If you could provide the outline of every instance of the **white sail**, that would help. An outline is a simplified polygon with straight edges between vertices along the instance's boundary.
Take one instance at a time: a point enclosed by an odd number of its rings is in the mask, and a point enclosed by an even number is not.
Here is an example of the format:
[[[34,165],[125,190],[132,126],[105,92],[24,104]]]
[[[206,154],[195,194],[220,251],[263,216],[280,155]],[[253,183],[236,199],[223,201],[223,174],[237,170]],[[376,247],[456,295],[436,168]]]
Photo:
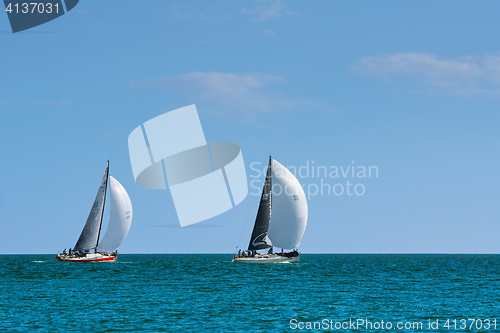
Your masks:
[[[110,219],[107,231],[98,246],[98,251],[105,252],[114,252],[122,243],[126,237],[130,228],[132,217],[132,208],[131,201],[125,189],[116,179],[109,175],[110,194],[111,202]]]
[[[268,231],[268,236],[272,242],[273,246],[285,249],[292,249],[298,247],[300,243],[306,227],[308,216],[308,208],[305,194],[300,184],[294,175],[286,168],[277,161],[273,159],[272,164],[272,209],[271,218]]]

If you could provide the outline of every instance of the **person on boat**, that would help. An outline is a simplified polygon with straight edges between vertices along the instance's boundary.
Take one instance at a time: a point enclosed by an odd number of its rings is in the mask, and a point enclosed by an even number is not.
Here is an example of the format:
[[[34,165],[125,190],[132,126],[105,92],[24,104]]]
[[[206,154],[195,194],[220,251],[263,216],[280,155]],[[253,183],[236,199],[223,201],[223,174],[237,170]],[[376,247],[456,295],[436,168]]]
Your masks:
[[[281,250],[281,255],[283,255],[284,251],[283,247]]]
[[[69,248],[69,255],[73,254],[72,253],[72,248]]]
[[[66,249],[66,247],[63,251],[63,255],[66,255],[67,254]]]

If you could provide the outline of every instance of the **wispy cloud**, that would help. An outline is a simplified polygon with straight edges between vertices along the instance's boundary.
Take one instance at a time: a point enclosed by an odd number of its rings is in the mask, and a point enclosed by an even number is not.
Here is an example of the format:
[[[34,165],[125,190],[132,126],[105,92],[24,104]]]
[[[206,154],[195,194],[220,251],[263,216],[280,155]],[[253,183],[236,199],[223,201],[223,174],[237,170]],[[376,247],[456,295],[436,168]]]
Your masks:
[[[470,56],[462,56],[456,59],[439,59],[435,54],[421,53],[396,53],[378,57],[363,57],[351,69],[360,74],[370,75],[382,78],[401,77],[405,77],[414,79],[416,83],[430,86],[457,94],[464,95],[491,94],[500,94],[500,55]]]
[[[132,88],[150,88],[179,93],[186,95],[191,98],[197,100],[213,107],[237,110],[250,110],[264,112],[271,111],[277,109],[288,108],[292,106],[292,102],[288,99],[282,96],[278,96],[264,91],[265,86],[283,81],[280,77],[259,74],[237,75],[238,74],[211,72],[210,73],[200,72],[193,72],[176,76],[164,77],[157,78],[139,81],[131,84]]]
[[[137,89],[155,89],[168,92],[175,92],[188,96],[191,102],[202,103],[205,107],[221,111],[222,110],[256,112],[268,112],[294,109],[299,107],[322,108],[329,105],[325,103],[316,103],[307,100],[291,98],[282,93],[271,91],[270,86],[284,82],[283,78],[258,73],[243,75],[229,73],[209,72],[193,72],[181,75],[143,80],[131,83],[131,87]]]
[[[175,11],[171,13],[173,14],[173,15],[185,20],[190,20],[191,18],[191,16],[179,13],[180,12]]]
[[[264,28],[263,33],[269,36],[274,37],[276,36],[276,33],[273,31],[269,29],[265,29]]]
[[[282,0],[258,0],[257,2],[258,6],[254,8],[250,9],[245,8],[241,10],[241,13],[254,15],[256,21],[267,21],[271,19],[281,17],[287,15],[298,16],[300,15],[296,13],[288,10],[285,10],[285,6]]]
[[[198,20],[202,19],[207,21],[211,21],[213,22],[228,19],[231,15],[231,13],[222,13],[218,12],[215,14],[200,11],[199,6],[195,6],[191,5],[187,3],[178,4],[174,5],[174,9],[170,14],[174,16],[186,21],[191,20]]]
[[[36,105],[53,106],[67,106],[71,105],[71,103],[65,100],[63,100],[59,102],[55,102],[48,100],[35,100],[31,102]]]

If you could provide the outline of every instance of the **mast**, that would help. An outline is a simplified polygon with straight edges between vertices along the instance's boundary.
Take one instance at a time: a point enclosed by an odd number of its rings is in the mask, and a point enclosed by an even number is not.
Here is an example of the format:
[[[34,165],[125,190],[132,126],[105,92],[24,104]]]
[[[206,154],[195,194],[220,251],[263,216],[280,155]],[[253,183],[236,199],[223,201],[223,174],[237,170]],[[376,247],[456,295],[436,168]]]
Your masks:
[[[103,206],[103,210],[104,210],[106,198],[107,188],[109,180],[109,159],[107,162],[106,175],[106,179],[104,195]],[[101,230],[104,213],[102,213],[101,216],[98,232],[96,247],[96,251],[99,243],[99,239]]]
[[[269,222],[271,217],[272,185],[272,164],[271,166],[272,160],[270,155],[264,186],[262,193],[259,207],[252,234],[249,243],[248,250],[254,250],[265,249],[273,246],[267,236],[269,226]]]

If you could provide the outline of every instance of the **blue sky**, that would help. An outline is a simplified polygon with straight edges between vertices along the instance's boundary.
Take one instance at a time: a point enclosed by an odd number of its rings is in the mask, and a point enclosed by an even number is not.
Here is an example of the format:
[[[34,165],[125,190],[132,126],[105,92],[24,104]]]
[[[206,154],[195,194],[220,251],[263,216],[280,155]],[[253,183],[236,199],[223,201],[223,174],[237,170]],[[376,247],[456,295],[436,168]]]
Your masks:
[[[149,119],[182,106],[196,104],[207,141],[236,142],[242,150],[250,182],[256,174],[250,163],[259,162],[264,169],[269,152],[285,166],[321,165],[329,167],[377,166],[378,178],[323,178],[327,184],[364,184],[364,195],[309,195],[309,222],[299,250],[308,253],[500,253],[500,148],[499,144],[500,52],[497,39],[499,3],[491,1],[387,2],[275,1],[133,1],[81,1],[70,13],[36,28],[12,35],[6,13],[0,17],[0,253],[52,253],[74,245],[84,224],[109,157],[111,161],[110,172],[127,189],[135,211],[130,234],[119,251],[130,253],[226,253],[247,245],[258,205],[258,197],[250,195],[233,210],[191,227],[180,228],[169,191],[144,190],[135,184],[128,155],[127,138],[132,130]],[[322,179],[299,177],[299,181],[313,191]]]

